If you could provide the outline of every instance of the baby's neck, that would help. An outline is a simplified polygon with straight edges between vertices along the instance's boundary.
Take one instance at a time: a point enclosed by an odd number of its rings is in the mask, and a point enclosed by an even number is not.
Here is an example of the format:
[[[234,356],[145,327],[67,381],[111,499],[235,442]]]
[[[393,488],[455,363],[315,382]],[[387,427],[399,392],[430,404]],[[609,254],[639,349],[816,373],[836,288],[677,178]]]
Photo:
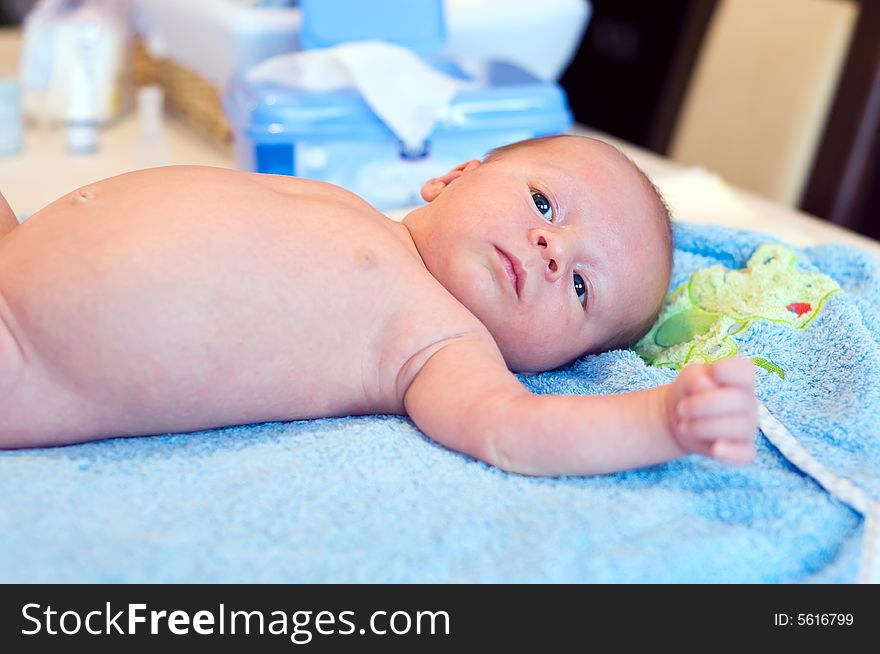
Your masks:
[[[421,254],[420,243],[424,242],[425,234],[426,216],[423,215],[429,205],[424,205],[410,211],[400,222],[396,223],[400,228],[398,236],[403,240],[405,244],[422,263],[427,267]]]

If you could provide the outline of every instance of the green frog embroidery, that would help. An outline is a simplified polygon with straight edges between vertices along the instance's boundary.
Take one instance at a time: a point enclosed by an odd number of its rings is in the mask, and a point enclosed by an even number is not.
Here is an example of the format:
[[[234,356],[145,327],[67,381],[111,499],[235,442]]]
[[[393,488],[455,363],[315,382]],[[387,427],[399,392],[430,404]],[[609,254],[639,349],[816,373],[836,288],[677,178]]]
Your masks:
[[[733,356],[739,349],[734,337],[748,329],[755,320],[762,320],[785,325],[795,329],[804,329],[816,316],[827,299],[841,288],[825,274],[802,272],[795,267],[796,254],[788,248],[774,244],[763,244],[756,249],[744,269],[732,270],[719,265],[695,271],[686,282],[668,296],[655,325],[634,347],[635,352],[648,363],[678,369],[691,362],[712,362]],[[763,357],[751,357],[755,364],[784,378],[785,373],[780,367]]]

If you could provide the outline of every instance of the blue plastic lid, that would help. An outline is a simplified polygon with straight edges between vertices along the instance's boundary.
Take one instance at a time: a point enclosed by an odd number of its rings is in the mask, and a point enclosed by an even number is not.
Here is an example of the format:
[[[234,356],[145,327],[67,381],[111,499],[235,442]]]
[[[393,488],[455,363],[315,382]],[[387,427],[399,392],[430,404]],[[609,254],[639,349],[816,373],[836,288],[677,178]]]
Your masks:
[[[324,93],[304,92],[274,84],[254,83],[239,75],[234,77],[224,96],[224,107],[235,129],[252,141],[262,143],[283,143],[302,138],[395,138],[390,131],[355,90],[345,89]],[[563,132],[570,127],[572,121],[565,94],[557,84],[545,83],[515,65],[495,61],[488,69],[488,83],[486,87],[461,91],[454,99],[434,130],[432,138],[448,135],[511,130],[528,131],[534,134],[551,134]]]
[[[437,53],[445,42],[445,27],[443,13],[443,0],[300,0],[301,16],[300,39],[302,49],[324,48],[352,41],[379,40],[405,46],[422,55]]]

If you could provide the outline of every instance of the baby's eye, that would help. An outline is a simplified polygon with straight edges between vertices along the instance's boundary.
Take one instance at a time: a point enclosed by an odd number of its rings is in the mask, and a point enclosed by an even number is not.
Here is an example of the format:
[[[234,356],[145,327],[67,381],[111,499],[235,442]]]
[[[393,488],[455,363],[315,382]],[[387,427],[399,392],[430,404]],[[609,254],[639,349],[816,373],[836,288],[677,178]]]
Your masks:
[[[587,291],[585,283],[582,277],[578,273],[574,273],[573,278],[574,285],[575,291],[579,300],[581,304],[584,304],[586,300]]]
[[[535,204],[541,214],[548,222],[552,222],[553,218],[553,212],[552,207],[548,199],[542,194],[537,192],[533,192],[532,197]]]

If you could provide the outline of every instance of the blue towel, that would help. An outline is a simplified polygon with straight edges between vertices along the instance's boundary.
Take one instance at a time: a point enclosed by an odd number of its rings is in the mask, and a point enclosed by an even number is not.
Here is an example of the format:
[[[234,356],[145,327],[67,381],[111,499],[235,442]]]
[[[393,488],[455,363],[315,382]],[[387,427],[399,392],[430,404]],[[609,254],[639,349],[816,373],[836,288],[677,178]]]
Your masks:
[[[695,456],[632,472],[589,477],[533,478],[506,473],[431,442],[407,418],[383,415],[255,425],[185,434],[113,440],[49,449],[0,453],[0,582],[850,582],[856,579],[864,527],[862,516],[824,491],[759,436],[757,462],[740,469]],[[815,458],[877,499],[880,492],[880,275],[871,257],[850,247],[830,245],[799,250],[799,266],[831,275],[842,287],[804,332],[762,322],[737,337],[744,354],[767,357],[787,370],[785,379],[758,369],[758,396]],[[564,369],[522,379],[535,393],[610,393],[648,387],[672,380],[673,371],[649,367],[630,351],[616,351],[582,358]],[[756,246],[773,238],[751,232],[681,225],[677,227],[673,289],[697,268],[719,263],[729,267],[742,267]]]

